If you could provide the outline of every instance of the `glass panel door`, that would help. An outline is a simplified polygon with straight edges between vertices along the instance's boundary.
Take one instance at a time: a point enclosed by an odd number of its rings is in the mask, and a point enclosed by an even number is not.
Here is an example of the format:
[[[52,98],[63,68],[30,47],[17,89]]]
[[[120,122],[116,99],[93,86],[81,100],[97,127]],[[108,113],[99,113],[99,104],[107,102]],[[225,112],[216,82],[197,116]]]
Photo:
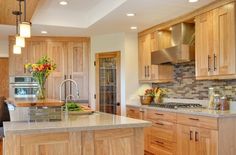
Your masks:
[[[101,112],[116,114],[117,108],[117,67],[116,58],[114,57],[110,57],[108,58],[99,58],[99,100],[100,104],[99,109]]]

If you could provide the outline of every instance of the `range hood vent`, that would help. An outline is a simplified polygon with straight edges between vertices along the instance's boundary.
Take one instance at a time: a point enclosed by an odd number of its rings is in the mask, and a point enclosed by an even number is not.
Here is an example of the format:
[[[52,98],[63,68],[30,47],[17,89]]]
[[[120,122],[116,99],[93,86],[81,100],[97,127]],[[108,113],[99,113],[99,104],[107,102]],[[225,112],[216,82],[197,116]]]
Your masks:
[[[151,62],[154,66],[155,65],[170,63],[174,64],[186,62],[194,60],[195,50],[195,45],[194,47],[195,41],[195,28],[194,24],[188,23],[182,23],[172,26],[171,39],[171,47],[155,51],[152,52],[151,57]]]

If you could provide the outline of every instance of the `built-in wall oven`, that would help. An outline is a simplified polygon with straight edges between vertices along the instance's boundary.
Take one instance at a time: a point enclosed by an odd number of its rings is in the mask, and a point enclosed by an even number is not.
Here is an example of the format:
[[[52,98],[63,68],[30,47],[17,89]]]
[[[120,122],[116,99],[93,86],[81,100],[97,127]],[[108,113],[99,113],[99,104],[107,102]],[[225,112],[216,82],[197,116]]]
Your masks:
[[[38,86],[37,82],[34,81],[33,77],[29,76],[13,76],[15,77],[10,77],[10,97],[13,98],[36,98],[36,94],[38,90]]]

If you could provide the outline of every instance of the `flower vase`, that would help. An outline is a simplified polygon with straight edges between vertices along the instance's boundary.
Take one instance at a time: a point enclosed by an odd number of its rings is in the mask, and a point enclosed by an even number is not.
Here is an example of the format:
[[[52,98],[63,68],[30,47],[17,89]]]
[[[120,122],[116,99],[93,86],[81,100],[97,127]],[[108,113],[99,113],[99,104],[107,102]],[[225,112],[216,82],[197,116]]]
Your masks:
[[[44,85],[40,85],[39,83],[39,87],[37,93],[37,99],[40,100],[46,99],[45,98],[45,94],[46,90]]]

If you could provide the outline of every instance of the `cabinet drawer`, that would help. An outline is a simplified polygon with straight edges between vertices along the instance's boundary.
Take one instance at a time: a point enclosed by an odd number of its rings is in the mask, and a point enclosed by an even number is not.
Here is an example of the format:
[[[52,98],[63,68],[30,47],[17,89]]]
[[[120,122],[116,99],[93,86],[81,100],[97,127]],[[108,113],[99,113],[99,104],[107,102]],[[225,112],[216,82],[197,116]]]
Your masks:
[[[177,114],[177,123],[180,124],[193,126],[205,128],[212,129],[218,129],[218,120],[219,119],[215,118],[200,116],[193,115],[181,114]]]
[[[165,112],[161,111],[153,110],[147,110],[147,119],[156,120],[164,120],[172,122],[176,122],[176,113]]]
[[[142,115],[139,109],[140,108],[128,107],[127,108],[127,112],[126,110],[127,114],[127,117],[138,119],[141,119],[142,117]]]
[[[152,121],[152,127],[150,129],[150,134],[158,138],[172,142],[176,142],[176,124],[172,122],[160,121],[160,120],[158,121]]]
[[[146,150],[156,155],[174,155],[176,151],[175,152],[176,147],[176,143],[170,142],[163,140],[151,135],[148,135],[148,150]]]

